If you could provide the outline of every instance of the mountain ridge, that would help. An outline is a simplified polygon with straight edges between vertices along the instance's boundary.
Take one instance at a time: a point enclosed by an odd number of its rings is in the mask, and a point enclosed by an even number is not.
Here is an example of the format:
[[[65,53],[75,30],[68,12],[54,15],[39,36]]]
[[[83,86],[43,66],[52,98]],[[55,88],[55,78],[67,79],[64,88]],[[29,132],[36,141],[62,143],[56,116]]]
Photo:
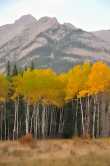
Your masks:
[[[109,37],[106,39],[104,39],[104,35],[102,33],[94,32],[87,32],[83,30],[76,27],[70,23],[60,24],[55,17],[43,17],[38,20],[33,17],[34,16],[28,15],[24,15],[18,19],[12,24],[5,25],[0,27],[0,70],[5,73],[7,61],[9,61],[13,64],[16,63],[19,67],[24,68],[27,66],[29,66],[31,61],[34,61],[36,67],[41,68],[45,68],[50,67],[58,72],[68,70],[72,66],[77,63],[87,60],[95,61],[98,60],[103,60],[109,63],[110,61],[110,50],[109,46],[110,42]]]

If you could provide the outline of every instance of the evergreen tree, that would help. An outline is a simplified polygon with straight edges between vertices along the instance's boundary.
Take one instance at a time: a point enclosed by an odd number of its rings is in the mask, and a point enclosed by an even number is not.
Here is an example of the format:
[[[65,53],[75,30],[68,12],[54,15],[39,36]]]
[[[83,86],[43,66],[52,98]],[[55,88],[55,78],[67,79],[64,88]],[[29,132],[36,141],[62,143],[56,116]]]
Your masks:
[[[14,65],[12,73],[12,76],[14,76],[18,75],[18,71],[17,66],[15,63]]]
[[[28,67],[26,65],[24,68],[24,71],[27,71]]]
[[[34,63],[35,62],[31,61],[31,67],[30,67],[32,71],[35,67],[34,64]]]
[[[6,73],[7,71],[7,76],[10,76],[11,74],[11,70],[10,61],[8,61],[7,63],[7,67],[6,71],[7,69]]]

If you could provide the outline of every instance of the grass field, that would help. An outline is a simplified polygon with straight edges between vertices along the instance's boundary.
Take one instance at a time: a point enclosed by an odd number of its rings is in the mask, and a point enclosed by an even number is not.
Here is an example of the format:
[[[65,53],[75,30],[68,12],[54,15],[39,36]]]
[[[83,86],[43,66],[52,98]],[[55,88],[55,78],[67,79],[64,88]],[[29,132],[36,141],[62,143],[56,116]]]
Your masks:
[[[11,141],[4,142],[0,142],[0,166],[51,166],[110,166],[110,139],[104,139],[88,140],[76,138],[75,139],[67,140],[51,140],[33,141],[28,144],[21,144],[18,142],[9,142]]]

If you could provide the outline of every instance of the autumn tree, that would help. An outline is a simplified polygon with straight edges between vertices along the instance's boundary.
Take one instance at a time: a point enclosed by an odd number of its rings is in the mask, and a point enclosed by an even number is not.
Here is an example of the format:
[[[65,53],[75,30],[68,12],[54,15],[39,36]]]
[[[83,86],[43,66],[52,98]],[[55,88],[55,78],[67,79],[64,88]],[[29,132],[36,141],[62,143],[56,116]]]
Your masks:
[[[8,94],[8,81],[4,75],[2,74],[0,74],[0,103],[3,105],[4,111],[2,109],[1,114],[1,123],[0,121],[1,125],[0,124],[1,132],[1,140],[2,138],[3,127],[2,129],[3,125],[3,118],[4,120],[4,132],[5,134],[4,135],[6,140],[7,134],[7,127],[6,129],[7,125],[6,121],[7,123],[6,118],[7,118],[6,115],[6,110],[7,112],[6,107],[6,102]]]
[[[97,125],[99,126],[99,113],[100,115],[99,105],[98,96],[99,94],[108,92],[110,88],[110,70],[109,66],[104,63],[100,61],[99,61],[94,64],[93,65],[90,73],[89,76],[87,84],[89,92],[89,94],[93,96],[94,103],[93,116],[93,123],[92,132],[92,136],[95,137],[95,130],[96,116],[96,112],[98,115],[98,120]],[[98,106],[98,110],[97,108]],[[98,128],[99,131],[99,127]]]
[[[101,136],[103,125],[106,124],[105,118],[109,124],[109,115],[107,110],[109,110],[110,78],[110,66],[103,62],[99,61],[93,64],[88,62],[82,64],[76,65],[73,68],[66,72],[58,74],[50,68],[46,69],[38,69],[28,68],[21,73],[18,73],[15,66],[13,74],[9,76],[10,71],[6,76],[4,74],[0,74],[0,104],[1,108],[0,115],[0,133],[1,139],[9,139],[13,137],[13,140],[17,139],[21,136],[25,134],[32,133],[35,138],[45,138],[62,137],[64,133],[65,127],[67,125],[67,118],[70,123],[68,129],[66,127],[66,131],[70,129],[72,134],[81,136],[85,137],[89,136],[96,137]],[[9,110],[8,103],[12,104]],[[104,96],[106,96],[107,100],[104,100]]]

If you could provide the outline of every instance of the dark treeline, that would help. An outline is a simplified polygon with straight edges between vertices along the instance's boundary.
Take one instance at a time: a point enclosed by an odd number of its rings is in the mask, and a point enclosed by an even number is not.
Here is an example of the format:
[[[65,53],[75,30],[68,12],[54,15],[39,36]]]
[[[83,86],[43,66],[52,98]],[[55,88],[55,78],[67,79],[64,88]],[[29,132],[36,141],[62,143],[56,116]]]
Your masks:
[[[87,63],[82,64],[74,67],[66,73],[56,74],[53,70],[49,69],[34,69],[34,64],[32,63],[31,67],[22,72],[19,72],[15,64],[12,71],[10,68],[10,64],[8,61],[7,68],[7,75],[0,74],[0,136],[1,140],[6,140],[10,139],[14,140],[19,138],[26,134],[31,133],[34,138],[70,138],[74,136],[85,137],[103,137],[110,136],[110,97],[109,93],[110,83],[110,70],[109,66],[102,62],[96,62],[95,64]]]

